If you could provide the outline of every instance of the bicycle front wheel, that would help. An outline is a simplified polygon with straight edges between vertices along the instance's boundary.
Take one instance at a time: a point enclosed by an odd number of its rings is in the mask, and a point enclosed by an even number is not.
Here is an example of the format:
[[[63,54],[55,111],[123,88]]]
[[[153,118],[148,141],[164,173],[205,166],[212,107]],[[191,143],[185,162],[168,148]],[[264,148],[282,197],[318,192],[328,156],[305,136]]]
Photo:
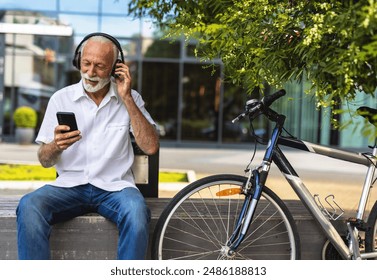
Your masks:
[[[224,174],[206,177],[190,184],[178,193],[167,206],[161,215],[156,225],[152,243],[152,250],[151,254],[153,259],[230,259],[226,252],[226,244],[233,232],[246,196],[234,190],[241,189],[247,179],[241,176]],[[252,259],[263,260],[286,259],[298,259],[300,255],[300,245],[298,231],[291,214],[283,202],[269,188],[264,187],[260,200],[255,211],[254,218],[243,241],[231,258],[235,259]]]

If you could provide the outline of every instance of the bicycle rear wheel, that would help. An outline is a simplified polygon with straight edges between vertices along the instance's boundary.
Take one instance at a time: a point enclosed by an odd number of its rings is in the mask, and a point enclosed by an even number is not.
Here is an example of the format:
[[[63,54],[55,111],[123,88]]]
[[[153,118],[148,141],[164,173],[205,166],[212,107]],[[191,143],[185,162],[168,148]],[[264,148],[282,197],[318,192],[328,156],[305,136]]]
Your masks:
[[[224,174],[206,177],[192,183],[178,193],[165,208],[157,223],[152,241],[152,250],[151,254],[153,259],[228,259],[225,252],[227,242],[233,231],[245,198],[243,194],[231,190],[241,189],[247,178],[241,176]],[[255,213],[253,221],[249,228],[245,238],[236,251],[232,259],[256,259],[260,260],[287,259],[300,259],[300,243],[297,228],[292,216],[285,204],[266,186],[263,191]],[[229,195],[223,194],[229,191]]]
[[[368,225],[370,228],[366,231],[365,238],[366,253],[372,252],[376,252],[377,250],[377,201],[376,201],[372,209],[368,218]]]

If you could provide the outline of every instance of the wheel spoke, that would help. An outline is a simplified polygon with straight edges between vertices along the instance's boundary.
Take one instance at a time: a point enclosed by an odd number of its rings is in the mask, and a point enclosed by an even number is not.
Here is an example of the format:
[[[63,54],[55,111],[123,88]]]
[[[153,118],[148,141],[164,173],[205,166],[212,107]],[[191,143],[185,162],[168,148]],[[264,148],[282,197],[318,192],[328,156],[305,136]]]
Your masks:
[[[157,238],[153,241],[155,253],[163,259],[259,259],[294,259],[299,256],[298,249],[299,245],[298,234],[293,219],[286,207],[272,191],[266,188],[262,192],[261,199],[258,203],[253,220],[243,240],[235,253],[231,253],[227,243],[236,226],[245,198],[243,194],[224,195],[224,190],[232,188],[242,188],[245,178],[237,175],[214,175],[197,181],[189,185],[175,197],[165,210],[156,226]],[[222,196],[216,196],[219,192]]]

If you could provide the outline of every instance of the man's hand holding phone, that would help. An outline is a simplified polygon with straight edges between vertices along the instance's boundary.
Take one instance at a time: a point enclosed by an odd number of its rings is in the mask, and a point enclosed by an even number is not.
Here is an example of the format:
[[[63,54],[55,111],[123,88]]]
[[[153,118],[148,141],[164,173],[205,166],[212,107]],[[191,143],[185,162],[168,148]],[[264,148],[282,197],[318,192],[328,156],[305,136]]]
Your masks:
[[[57,147],[60,151],[63,151],[82,138],[81,133],[78,129],[74,113],[68,112],[58,112],[57,117],[59,125],[55,127],[54,136],[54,142]]]

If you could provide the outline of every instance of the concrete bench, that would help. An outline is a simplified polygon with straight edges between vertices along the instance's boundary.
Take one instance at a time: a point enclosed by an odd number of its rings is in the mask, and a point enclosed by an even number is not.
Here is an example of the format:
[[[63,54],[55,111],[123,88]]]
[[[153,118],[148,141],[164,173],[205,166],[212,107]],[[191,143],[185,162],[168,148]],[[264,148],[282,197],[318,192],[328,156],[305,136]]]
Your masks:
[[[75,218],[70,221],[58,224],[53,227],[50,241],[51,247],[51,254],[53,259],[115,259],[117,247],[118,233],[116,226],[111,222],[100,216],[95,214],[90,214]],[[293,214],[300,233],[301,243],[302,259],[308,259],[312,260],[321,259],[321,253],[322,247],[326,239],[315,222],[300,201],[293,200],[286,202]],[[16,222],[15,210],[18,204],[19,196],[0,197],[0,259],[4,260],[17,259]],[[156,223],[163,209],[168,202],[170,198],[146,198],[147,203],[152,213],[152,218],[150,232],[151,238]],[[336,225],[344,227],[344,221],[339,220]],[[148,259],[151,257],[148,252]]]
[[[54,225],[50,238],[51,252],[52,259],[116,259],[117,244],[118,238],[118,231],[114,223],[94,213],[75,218],[67,222],[61,223]],[[9,196],[0,198],[0,260],[17,259],[17,239],[16,216],[15,212],[20,196]],[[152,212],[151,235],[159,214],[167,201],[165,199],[147,198],[147,202]]]

